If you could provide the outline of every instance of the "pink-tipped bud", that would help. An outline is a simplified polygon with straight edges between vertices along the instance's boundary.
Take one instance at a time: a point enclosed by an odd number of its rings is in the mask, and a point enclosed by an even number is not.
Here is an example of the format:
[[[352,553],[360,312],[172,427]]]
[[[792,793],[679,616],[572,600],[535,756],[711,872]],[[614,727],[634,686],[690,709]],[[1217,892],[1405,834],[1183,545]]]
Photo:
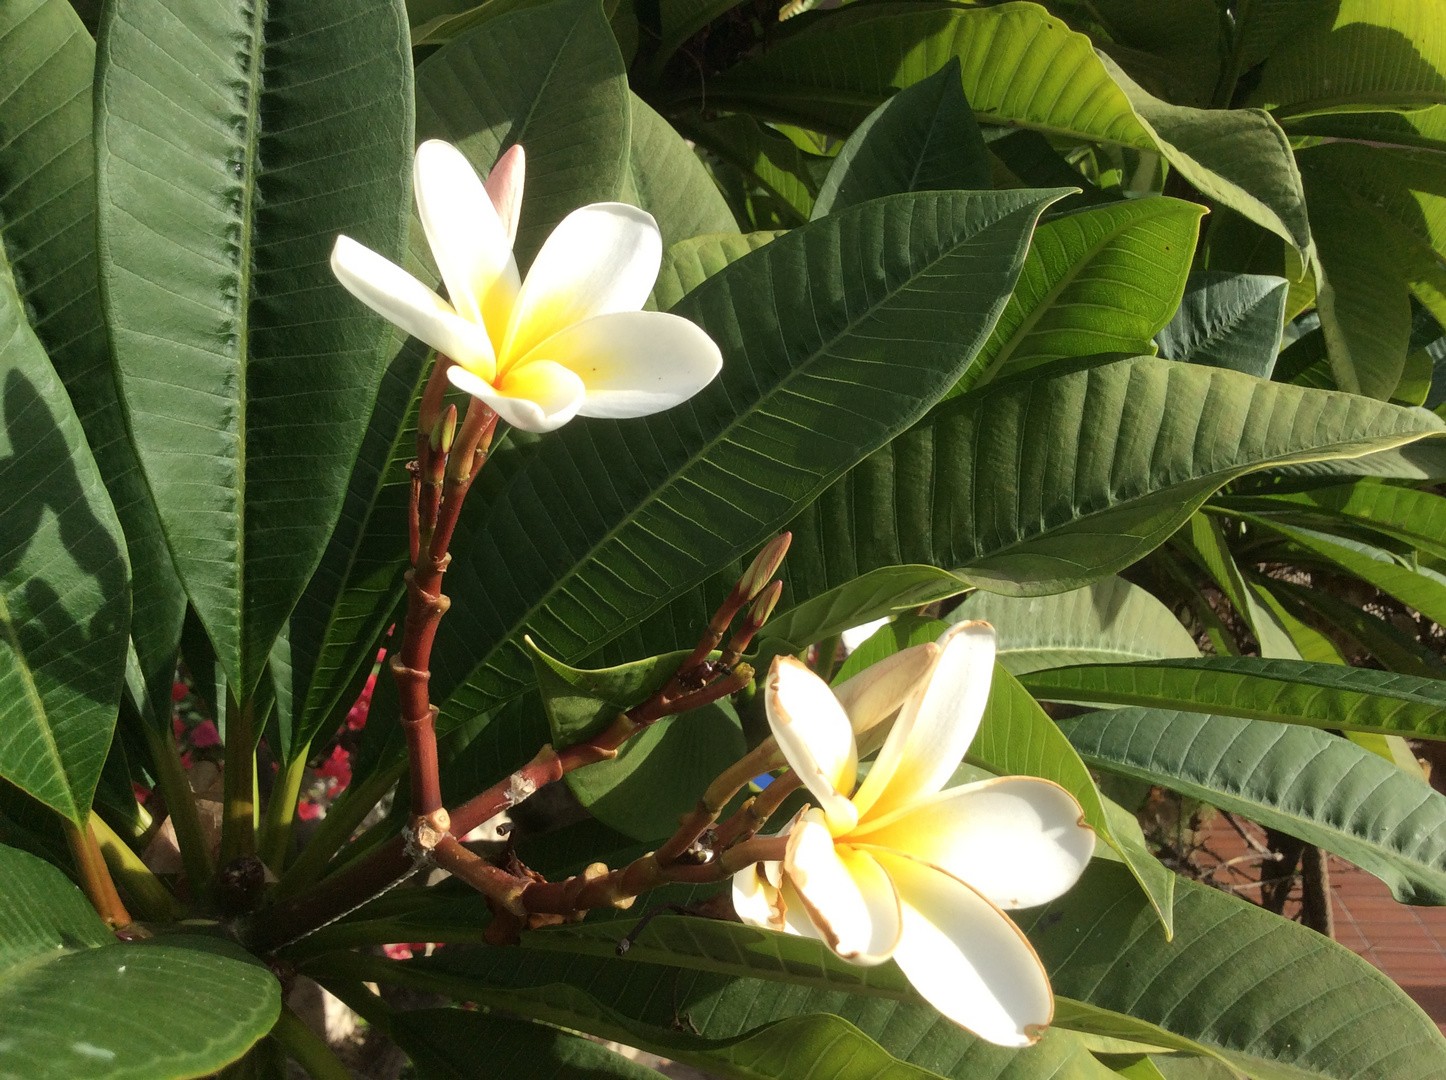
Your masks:
[[[783,590],[783,582],[774,580],[753,601],[745,617],[745,627],[751,629],[754,634],[765,624],[775,608]]]
[[[784,532],[772,540],[759,552],[748,569],[742,576],[735,587],[735,595],[745,602],[754,598],[766,587],[782,563],[791,542],[791,532]]]
[[[430,448],[433,454],[448,454],[452,447],[455,435],[457,423],[457,406],[449,404],[443,413],[434,423],[429,442]]]
[[[434,364],[420,402],[418,420],[418,431],[421,436],[429,436],[442,415],[444,396],[449,384],[446,373],[454,362],[439,353]]]
[[[525,154],[521,144],[516,144],[502,154],[487,177],[484,185],[511,242],[515,242],[525,179]]]

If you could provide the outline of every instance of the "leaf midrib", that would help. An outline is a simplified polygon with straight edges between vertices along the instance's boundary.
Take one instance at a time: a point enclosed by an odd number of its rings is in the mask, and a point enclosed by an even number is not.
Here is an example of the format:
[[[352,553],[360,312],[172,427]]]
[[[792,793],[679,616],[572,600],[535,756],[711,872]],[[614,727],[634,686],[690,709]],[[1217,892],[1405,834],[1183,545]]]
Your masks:
[[[791,367],[769,392],[758,396],[747,410],[738,413],[711,439],[686,458],[653,487],[646,498],[640,500],[575,561],[573,571],[565,577],[559,577],[512,625],[508,632],[493,644],[449,694],[448,702],[515,639],[518,632],[529,624],[531,618],[546,606],[563,586],[563,582],[577,576],[576,568],[590,563],[598,552],[640,516],[644,509],[656,503],[660,491],[671,488],[679,478],[701,461],[718,446],[730,441],[732,433],[761,411],[765,402],[773,400],[831,350],[834,343],[844,338],[929,269],[949,258],[959,249],[1012,215],[1033,205],[1022,199],[1019,204],[1011,207],[951,245],[941,247],[938,256],[927,263],[914,263],[915,272],[902,279],[899,285],[885,293],[879,301],[851,315],[838,332],[815,347],[805,362]],[[708,280],[713,281],[721,279],[750,256],[743,256]],[[529,473],[521,469],[504,492],[499,494],[498,503]],[[775,245],[787,238],[781,238],[751,252],[768,251],[773,255]],[[498,700],[500,706],[518,695],[513,693]],[[1046,206],[1047,201],[1035,200]]]
[[[255,198],[258,182],[260,130],[259,109],[262,92],[262,67],[265,44],[264,35],[268,0],[253,0],[251,36],[248,58],[246,134],[243,150],[243,180],[238,265],[238,310],[237,479],[236,504],[237,509],[236,608],[238,678],[250,684],[248,656],[250,651],[246,623],[246,519],[247,461],[246,447],[250,349],[249,322],[255,252]],[[232,688],[238,696],[249,698],[254,691],[254,685]]]
[[[62,778],[62,787],[68,794],[73,795],[67,782],[67,771],[49,723],[47,710],[35,684],[28,658],[17,636],[4,591],[0,591],[0,629],[5,641],[17,658],[16,669],[20,675],[25,695],[33,707],[43,739],[43,745],[54,762],[56,773]],[[71,812],[79,812],[72,797],[70,808]],[[65,813],[65,817],[75,820],[71,813]]]

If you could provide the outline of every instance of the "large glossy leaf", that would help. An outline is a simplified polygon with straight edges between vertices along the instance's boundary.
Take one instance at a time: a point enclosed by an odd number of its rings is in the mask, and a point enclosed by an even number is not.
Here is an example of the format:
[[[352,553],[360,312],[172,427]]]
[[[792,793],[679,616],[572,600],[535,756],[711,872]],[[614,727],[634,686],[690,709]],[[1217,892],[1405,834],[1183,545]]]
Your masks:
[[[600,6],[593,0],[558,0],[554,3],[530,5],[490,20],[459,37],[417,67],[417,138],[440,138],[455,143],[483,175],[510,144],[522,143],[530,161],[515,249],[524,269],[554,226],[572,210],[584,204],[620,199],[628,183],[631,113],[625,67]]]
[[[1077,590],[1040,597],[1012,597],[981,591],[972,595],[950,615],[950,620],[977,619],[993,623],[997,634],[999,663],[1016,677],[1035,670],[1089,663],[1127,662],[1168,657],[1191,657],[1200,655],[1194,640],[1171,611],[1147,591],[1119,577],[1109,577]]]
[[[1289,284],[1285,279],[1267,275],[1233,274],[1198,270],[1189,276],[1178,311],[1154,339],[1161,355],[1171,359],[1228,368],[1269,379],[1280,349]]]
[[[811,17],[799,31],[685,95],[713,106],[733,107],[843,135],[852,129],[893,90],[908,86],[941,69],[953,56],[962,59],[964,92],[980,120],[1162,153],[1195,187],[1308,252],[1310,235],[1298,176],[1286,138],[1270,116],[1259,110],[1202,110],[1167,104],[1139,89],[1115,64],[1095,52],[1089,39],[1034,3],[1010,3],[987,7],[967,7],[906,0],[902,3],[865,4]]]
[[[1354,1080],[1366,1076],[1434,1078],[1446,1053],[1446,1040],[1420,1009],[1380,972],[1329,939],[1227,894],[1182,879],[1177,884],[1175,939],[1167,943],[1153,911],[1120,865],[1096,861],[1066,897],[1018,916],[1048,969],[1057,995],[1056,1022],[1164,1047],[1210,1054],[1261,1080]],[[922,1004],[896,999],[913,994],[895,967],[849,968],[816,943],[731,924],[665,917],[654,920],[624,964],[564,952],[611,954],[619,931],[604,923],[533,933],[522,950],[445,949],[393,976],[419,986],[469,996],[505,986],[525,988],[529,1010],[585,990],[620,1011],[663,1027],[687,1015],[707,1037],[731,1037],[777,1016],[816,1011],[834,1011],[895,1055],[950,1077],[1076,1076],[1056,1054],[1076,1041],[1069,1031],[1054,1031],[1032,1050],[1013,1052],[982,1046]],[[533,950],[552,943],[565,955],[551,957]],[[676,989],[672,995],[645,992],[667,982]],[[365,977],[387,976],[370,965]]]
[[[624,180],[624,199],[650,212],[658,223],[665,248],[698,235],[736,233],[737,229],[732,213],[709,174],[693,150],[667,121],[636,95],[630,94],[630,143],[628,172]]]
[[[1173,900],[1176,876],[1149,852],[1136,822],[1125,814],[1117,828],[1090,773],[1066,737],[1014,677],[997,663],[986,712],[966,757],[999,774],[1037,776],[1055,782],[1069,792],[1080,805],[1086,823],[1119,854],[1154,907],[1168,937],[1173,934]]]
[[[924,1080],[936,1076],[970,1080],[1107,1080],[1114,1075],[1095,1060],[1073,1033],[1050,1030],[1039,1044],[1022,1052],[996,1047],[975,1038],[922,1003],[842,993],[843,982],[829,989],[723,976],[648,963],[622,964],[589,956],[550,955],[530,949],[482,950],[459,948],[444,950],[435,958],[405,966],[330,957],[316,967],[321,972],[334,971],[445,992],[638,1046],[720,1075],[747,1080],[783,1080],[803,1074],[830,1080]],[[813,975],[832,974],[847,965],[826,959],[814,942],[803,942]],[[730,930],[757,937],[766,933],[732,924]],[[612,953],[617,931],[612,942],[593,942]],[[655,992],[669,984],[677,993]]]
[[[829,159],[803,151],[785,135],[745,115],[733,115],[710,120],[693,117],[679,120],[684,134],[706,147],[725,162],[740,170],[750,182],[760,185],[779,200],[792,224],[809,221],[822,182],[830,164]]]
[[[724,233],[698,236],[679,242],[665,251],[657,280],[647,306],[666,311],[709,277],[729,264],[783,234],[777,230],[745,233]]]
[[[1191,710],[1313,726],[1446,739],[1446,682],[1363,668],[1249,657],[1215,657],[1196,660],[1164,660],[1122,665],[1089,665],[1029,673],[1021,680],[1036,696],[1048,699]]]
[[[346,698],[367,670],[404,593],[402,574],[407,564],[407,509],[411,483],[404,464],[415,455],[415,443],[410,423],[427,369],[427,349],[415,340],[403,344],[386,368],[352,472],[339,519],[316,570],[296,606],[289,625],[291,672],[289,687],[294,706],[289,752],[301,752],[326,721],[351,703]]]
[[[411,146],[411,74],[405,13],[399,0],[335,0],[241,8],[218,1],[122,0],[105,8],[98,59],[97,146],[102,297],[133,436],[181,578],[240,699],[252,695],[274,639],[312,574],[335,523],[391,338],[387,323],[348,296],[327,264],[336,233],[344,232],[396,259],[402,255]]]
[[[1263,514],[1280,513],[1286,521],[1320,519],[1365,527],[1401,540],[1425,552],[1446,558],[1446,498],[1413,488],[1364,480],[1353,483],[1311,488],[1303,491],[1256,497],[1244,496],[1217,500],[1220,507]]]
[[[1201,207],[1175,199],[1158,198],[1100,206],[1045,222],[1038,230],[1019,283],[984,350],[986,379],[1027,370],[1060,358],[1112,352],[1148,354],[1153,351],[1152,339],[1168,322],[1179,305],[1193,255]],[[953,393],[961,393],[969,387],[960,384]]]
[[[220,938],[171,937],[127,945],[118,944],[78,890],[58,870],[23,852],[0,846],[0,979],[0,1072],[29,1080],[67,1080],[80,1076],[102,1080],[176,1080],[208,1074],[235,1059],[270,1029],[280,1010],[280,986],[268,970]]]
[[[1249,515],[1248,519],[1289,540],[1294,548],[1306,554],[1310,561],[1323,561],[1346,570],[1381,589],[1435,621],[1446,620],[1446,576],[1426,566],[1412,565],[1380,547],[1360,542],[1346,536],[1293,527]]]
[[[1050,973],[1056,993],[1091,1006],[1122,1012],[1209,1047],[1257,1080],[1296,1080],[1385,1076],[1406,1080],[1436,1076],[1446,1058],[1446,1039],[1424,1013],[1380,971],[1324,936],[1233,896],[1185,879],[1177,881],[1174,941],[1167,945],[1148,905],[1130,886],[1123,868],[1096,862],[1070,894],[1020,919]]]
[[[394,1017],[387,1034],[411,1056],[420,1080],[479,1080],[488,1076],[505,1075],[514,1080],[588,1080],[593,1077],[620,1080],[658,1080],[661,1074],[591,1040],[547,1026],[493,1014],[455,1009],[424,1009],[400,1012]]]
[[[811,216],[816,217],[873,198],[915,190],[987,189],[993,186],[988,152],[961,87],[957,57],[931,76],[904,89],[876,109],[859,126],[841,148],[819,192]]]
[[[936,407],[923,421],[855,468],[790,525],[796,534],[788,570],[796,598],[812,596],[879,566],[920,562],[946,568],[991,591],[1033,596],[1080,587],[1120,570],[1162,543],[1218,486],[1255,469],[1288,462],[1355,454],[1404,442],[1438,426],[1433,416],[1349,395],[1266,382],[1240,373],[1154,358],[1137,358],[1100,364],[1060,365],[1039,376],[1004,380]]]
[[[969,587],[967,582],[955,575],[931,566],[901,565],[879,568],[774,616],[763,630],[759,654],[763,656],[784,652],[797,652],[808,645],[860,625],[956,595]]]
[[[1102,63],[1128,99],[1138,119],[1173,167],[1200,192],[1283,238],[1301,257],[1309,259],[1313,252],[1312,236],[1300,174],[1286,135],[1269,113],[1258,109],[1206,110],[1171,104],[1145,92],[1106,56]]]
[[[1225,716],[1131,708],[1100,711],[1060,725],[1088,765],[1169,788],[1328,849],[1383,879],[1402,903],[1446,905],[1446,797],[1375,754],[1347,740],[1314,729]]]
[[[71,5],[61,0],[23,0],[0,11],[0,166],[0,234],[32,326],[69,395],[124,530],[133,577],[131,631],[155,715],[166,716],[185,597],[175,573],[152,500],[126,432],[101,313],[94,238],[95,192],[91,97],[95,48]]]
[[[1446,101],[1446,37],[1437,3],[1412,0],[1341,0],[1334,4],[1296,13],[1288,32],[1280,34],[1280,49],[1271,56],[1254,99],[1284,118],[1323,112],[1422,107]]]
[[[78,824],[85,823],[114,729],[125,664],[130,606],[130,573],[121,529],[75,412],[38,339],[28,325],[7,263],[0,257],[0,776]]]
[[[673,309],[711,334],[725,357],[721,377],[682,407],[641,421],[582,421],[546,438],[493,495],[468,502],[461,527],[465,542],[448,574],[451,613],[433,654],[433,689],[447,725],[480,714],[520,692],[532,677],[519,637],[525,627],[549,654],[574,663],[765,538],[853,463],[913,421],[971,361],[1011,288],[1036,217],[1057,192],[919,193],[875,201],[794,231],[717,273]]]

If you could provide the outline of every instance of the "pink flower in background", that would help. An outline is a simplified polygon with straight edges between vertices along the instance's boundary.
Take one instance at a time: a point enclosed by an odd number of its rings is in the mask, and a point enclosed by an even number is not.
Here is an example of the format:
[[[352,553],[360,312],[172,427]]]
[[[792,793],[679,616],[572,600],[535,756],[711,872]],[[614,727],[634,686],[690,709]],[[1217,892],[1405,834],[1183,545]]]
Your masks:
[[[172,698],[173,702],[178,702],[184,699],[189,693],[189,687],[184,683],[178,681],[173,683],[172,692]]]
[[[316,803],[306,799],[302,799],[298,804],[296,813],[298,818],[304,821],[316,820],[322,816],[322,808]]]
[[[204,720],[190,731],[190,742],[196,749],[203,749],[221,745],[221,741],[215,724],[210,720]]]
[[[330,756],[316,771],[317,775],[335,783],[327,785],[332,795],[345,788],[350,782],[352,774],[349,755],[340,745],[334,747]]]

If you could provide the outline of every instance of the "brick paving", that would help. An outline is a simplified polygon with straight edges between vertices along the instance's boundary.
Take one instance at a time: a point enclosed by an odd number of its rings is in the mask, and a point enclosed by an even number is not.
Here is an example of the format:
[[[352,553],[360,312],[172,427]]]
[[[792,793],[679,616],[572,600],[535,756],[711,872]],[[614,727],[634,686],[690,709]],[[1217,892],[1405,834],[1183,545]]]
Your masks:
[[[1419,907],[1397,903],[1380,879],[1333,855],[1328,860],[1335,939],[1376,966],[1396,982],[1446,1031],[1446,907]],[[1224,885],[1244,896],[1256,899],[1260,853],[1234,830],[1224,816],[1218,816],[1204,829],[1203,844],[1194,861],[1219,885]],[[1264,831],[1237,818],[1237,822],[1256,840],[1263,840]],[[1293,897],[1285,909],[1288,917],[1299,911],[1299,902]]]

